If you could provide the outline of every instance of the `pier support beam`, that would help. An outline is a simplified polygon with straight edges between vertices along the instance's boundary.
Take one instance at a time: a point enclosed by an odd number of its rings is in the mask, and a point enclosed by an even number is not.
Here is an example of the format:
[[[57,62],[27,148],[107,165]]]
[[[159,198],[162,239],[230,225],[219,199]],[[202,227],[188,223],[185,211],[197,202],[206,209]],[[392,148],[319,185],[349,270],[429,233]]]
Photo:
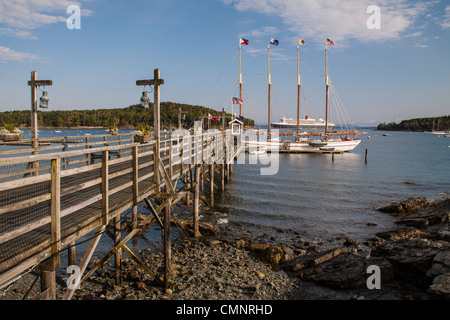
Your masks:
[[[201,168],[202,167],[197,165],[196,167],[195,165],[195,171],[194,192],[194,199],[193,220],[193,227],[194,237],[196,238],[200,237],[199,228],[199,223],[198,219],[199,215],[199,206],[200,188]]]
[[[169,198],[166,205],[164,209],[164,229],[163,233],[164,253],[164,284],[166,288],[171,287],[172,283],[172,279],[171,246],[171,210],[172,200]]]
[[[214,206],[214,164],[211,164],[209,169],[210,181],[210,203],[212,209]]]

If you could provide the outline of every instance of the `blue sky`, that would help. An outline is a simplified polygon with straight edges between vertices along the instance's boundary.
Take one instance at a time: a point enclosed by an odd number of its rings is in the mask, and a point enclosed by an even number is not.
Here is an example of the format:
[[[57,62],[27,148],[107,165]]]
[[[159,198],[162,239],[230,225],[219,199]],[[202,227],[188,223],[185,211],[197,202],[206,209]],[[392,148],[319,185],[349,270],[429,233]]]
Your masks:
[[[330,78],[351,120],[358,125],[370,125],[418,117],[448,115],[450,110],[450,61],[450,6],[446,0],[419,1],[403,0],[343,0],[209,0],[119,1],[97,0],[0,0],[0,111],[30,110],[30,90],[27,85],[32,69],[37,71],[38,79],[53,80],[53,86],[46,89],[50,98],[50,110],[96,109],[126,107],[139,101],[143,89],[135,85],[136,80],[153,78],[153,69],[159,68],[165,83],[161,90],[161,100],[200,105],[231,112],[231,98],[238,95],[238,42],[240,36],[251,42],[242,48],[242,69],[244,84],[244,115],[262,124],[267,122],[267,46],[272,36],[279,40],[279,46],[270,48],[271,69],[273,88],[273,119],[296,116],[296,60],[298,37],[307,41],[301,48],[301,70],[303,89],[302,116],[324,117],[325,94],[324,77],[324,47],[326,38],[334,39],[336,45],[328,48]],[[68,30],[66,21],[70,15],[65,12],[70,5],[81,6],[81,29]],[[373,15],[366,10],[371,4],[380,7],[380,29],[368,29],[367,20]]]

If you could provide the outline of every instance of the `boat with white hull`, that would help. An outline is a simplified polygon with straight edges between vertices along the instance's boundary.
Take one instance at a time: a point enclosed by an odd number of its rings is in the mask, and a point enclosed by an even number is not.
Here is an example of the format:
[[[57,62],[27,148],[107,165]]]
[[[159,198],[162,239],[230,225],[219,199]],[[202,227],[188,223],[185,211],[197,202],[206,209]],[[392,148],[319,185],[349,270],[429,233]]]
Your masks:
[[[361,141],[360,139],[346,138],[348,139],[342,138],[335,139],[331,138],[326,140],[319,140],[301,139],[300,141],[280,140],[273,140],[269,141],[263,140],[252,140],[250,139],[246,141],[246,150],[250,153],[254,153],[264,147],[269,152],[280,152],[303,153],[341,153],[351,151],[359,145]]]
[[[293,140],[281,140],[278,138],[273,139],[278,133],[274,133],[272,138],[271,125],[268,126],[267,135],[266,139],[261,139],[260,134],[257,139],[249,138],[245,140],[246,151],[255,153],[254,152],[261,149],[265,149],[269,152],[314,153],[339,153],[351,151],[357,147],[361,143],[361,139],[351,138],[348,136],[362,134],[353,130],[349,130],[345,132],[330,132],[330,125],[335,126],[328,121],[329,109],[329,91],[330,87],[328,74],[327,57],[327,47],[325,49],[325,73],[326,95],[326,102],[325,119],[323,127],[325,132],[300,133],[301,122],[300,119],[300,104],[301,82],[299,70],[299,45],[297,51],[297,84],[298,88],[297,101],[297,119],[296,124],[297,132]],[[270,44],[268,47],[268,123],[272,124],[271,119],[271,87],[270,62]],[[289,134],[279,132],[278,136],[288,136]],[[328,39],[327,40],[327,45],[329,44]]]

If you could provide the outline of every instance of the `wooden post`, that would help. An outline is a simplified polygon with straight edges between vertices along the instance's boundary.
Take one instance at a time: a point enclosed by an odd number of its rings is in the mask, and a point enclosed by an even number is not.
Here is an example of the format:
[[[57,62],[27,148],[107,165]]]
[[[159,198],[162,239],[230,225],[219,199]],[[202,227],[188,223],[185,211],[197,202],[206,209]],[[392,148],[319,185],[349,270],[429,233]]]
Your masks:
[[[368,150],[366,147],[365,152],[365,164],[369,163],[368,162]]]
[[[63,154],[67,149],[67,137],[64,137],[63,140],[63,150],[62,148]],[[67,168],[67,159],[65,156],[63,159],[63,170],[66,170]]]
[[[122,249],[118,249],[115,253],[115,268],[116,284],[119,285],[122,283],[121,268],[122,270]],[[115,245],[118,245],[121,239],[120,224],[120,214],[114,218],[114,241]]]
[[[32,71],[31,76],[31,80],[33,83],[31,86],[31,125],[32,145],[33,149],[37,150],[38,146],[38,136],[37,129],[38,131],[37,110],[37,86],[34,84],[37,80],[37,73],[36,71]]]
[[[119,133],[118,138],[118,145],[121,145],[122,143],[121,135]],[[119,158],[123,157],[122,156],[122,149],[119,149]]]
[[[37,72],[32,70],[31,75],[31,80],[27,82],[31,89],[31,135],[32,141],[33,155],[38,154],[39,143],[38,140],[38,132],[37,134],[38,129],[37,108],[37,86],[52,86],[52,80],[37,80]],[[32,163],[32,168],[36,170],[32,173],[35,175],[39,175],[38,167],[40,162],[38,161]]]
[[[50,241],[51,245],[51,252],[52,256],[49,262],[44,262],[45,267],[41,277],[41,291],[43,292],[49,289],[48,293],[49,299],[56,300],[56,270],[60,263],[61,240],[60,209],[60,197],[61,193],[60,182],[60,159],[58,158],[52,160],[51,165],[51,237]]]
[[[90,160],[90,153],[86,153],[86,164],[89,165],[90,165],[91,161]],[[85,144],[86,144],[85,148],[88,149],[89,149],[89,137],[85,137]]]
[[[164,250],[164,280],[166,288],[171,287],[172,283],[171,248],[171,233],[170,229],[171,225],[171,208],[172,200],[169,198],[165,207],[164,212],[164,232],[163,236]]]
[[[135,229],[137,226],[137,214],[138,198],[139,194],[138,181],[138,148],[139,147],[136,146],[132,147],[133,175],[133,203],[132,224],[132,229]]]
[[[159,84],[155,84],[154,87],[154,132],[156,144],[156,157],[154,157],[154,164],[156,168],[159,168],[160,154],[160,88]],[[154,69],[154,80],[159,81],[160,75],[159,69]],[[159,185],[160,181],[159,170],[157,169],[155,171],[155,178],[156,178],[155,182]]]
[[[155,184],[160,185],[160,177],[158,167],[159,169],[160,155],[160,85],[164,85],[164,80],[160,78],[160,73],[159,69],[154,69],[154,79],[150,80],[137,80],[136,83],[137,86],[141,86],[154,85],[154,126],[153,130],[155,142],[154,153],[154,160],[153,158],[155,171],[154,178]]]
[[[75,241],[72,242],[67,245],[69,246],[68,251],[68,265],[77,265],[76,260],[76,252]]]
[[[108,151],[103,151],[102,154],[102,218],[102,224],[105,225],[108,223],[109,200],[109,164],[108,155],[109,157]]]
[[[211,164],[209,169],[210,173],[210,195],[211,199],[210,201],[211,207],[214,207],[214,164]]]
[[[173,160],[172,162],[173,154],[173,143],[172,145],[173,140],[169,140],[169,166],[168,173],[171,180],[173,176]]]
[[[222,108],[222,128],[225,133],[226,127],[226,114],[224,108]]]
[[[196,164],[195,168],[195,172],[194,193],[194,200],[193,221],[193,227],[194,237],[197,238],[200,236],[199,229],[199,223],[198,219],[199,213],[199,204],[200,186],[200,182],[201,166]]]

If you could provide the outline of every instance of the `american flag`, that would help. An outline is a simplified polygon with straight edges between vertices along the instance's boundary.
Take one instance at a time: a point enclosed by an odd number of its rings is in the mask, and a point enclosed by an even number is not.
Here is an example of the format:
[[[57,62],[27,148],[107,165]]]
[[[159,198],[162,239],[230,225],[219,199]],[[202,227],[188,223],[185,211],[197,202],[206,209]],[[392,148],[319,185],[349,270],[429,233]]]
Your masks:
[[[232,102],[234,104],[243,104],[243,100],[239,98],[233,97]]]
[[[326,40],[326,45],[329,45],[334,46],[335,44],[336,43],[328,38]]]

